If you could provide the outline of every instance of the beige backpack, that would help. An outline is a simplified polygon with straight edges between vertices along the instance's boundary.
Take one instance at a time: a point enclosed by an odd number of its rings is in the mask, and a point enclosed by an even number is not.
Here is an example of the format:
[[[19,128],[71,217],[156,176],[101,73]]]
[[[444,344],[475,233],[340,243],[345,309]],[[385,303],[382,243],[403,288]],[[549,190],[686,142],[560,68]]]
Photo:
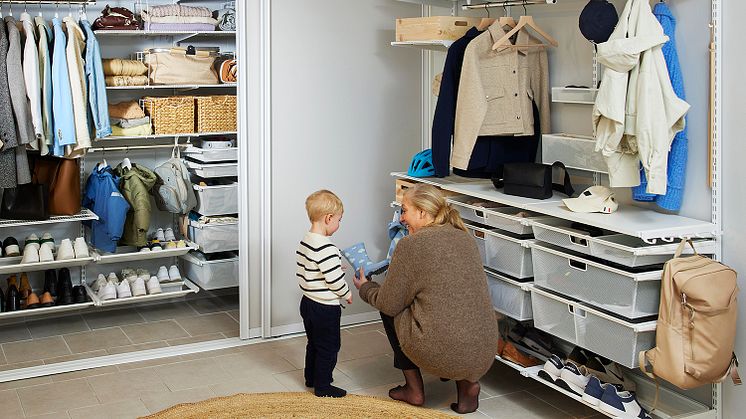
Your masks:
[[[732,372],[734,384],[741,384],[736,368],[737,360],[733,351],[736,336],[737,306],[737,285],[736,272],[730,268],[709,258],[697,254],[687,257],[680,257],[686,243],[694,247],[691,241],[682,241],[673,258],[666,263],[661,281],[661,297],[656,334],[656,347],[648,351],[640,352],[640,368],[652,378],[660,377],[684,390],[722,381]],[[646,359],[652,366],[652,374],[645,370]]]

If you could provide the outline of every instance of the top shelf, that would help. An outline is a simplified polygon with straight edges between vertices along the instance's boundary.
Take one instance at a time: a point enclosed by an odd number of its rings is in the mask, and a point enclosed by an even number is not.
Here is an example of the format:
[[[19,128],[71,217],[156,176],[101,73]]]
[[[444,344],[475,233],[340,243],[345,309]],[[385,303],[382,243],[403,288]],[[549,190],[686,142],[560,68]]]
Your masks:
[[[199,36],[212,37],[217,37],[224,36],[235,37],[237,33],[236,31],[163,31],[141,30],[97,30],[93,32],[98,36],[116,35],[125,36],[142,36],[146,37],[153,36],[186,36],[195,37]]]
[[[455,42],[451,40],[429,40],[427,41],[399,41],[391,42],[391,46],[404,47],[413,48],[422,50],[447,51],[450,46]]]

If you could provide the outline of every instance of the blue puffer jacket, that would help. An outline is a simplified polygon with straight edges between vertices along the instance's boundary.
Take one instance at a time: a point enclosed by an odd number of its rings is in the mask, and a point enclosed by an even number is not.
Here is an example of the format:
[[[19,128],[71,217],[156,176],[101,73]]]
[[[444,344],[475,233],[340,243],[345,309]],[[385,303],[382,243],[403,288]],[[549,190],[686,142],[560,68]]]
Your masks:
[[[93,211],[100,219],[91,222],[91,242],[97,249],[108,252],[115,252],[123,231],[127,214],[130,208],[129,204],[120,192],[117,186],[120,179],[114,175],[111,166],[106,166],[102,168],[96,167],[87,180],[83,202],[83,206]]]
[[[688,155],[688,130],[685,124],[684,129],[676,134],[672,143],[669,153],[667,173],[667,189],[665,195],[654,195],[646,193],[647,181],[644,170],[641,168],[641,184],[633,189],[633,198],[638,201],[655,201],[658,206],[666,210],[677,211],[681,209],[685,185],[686,170]],[[680,98],[685,100],[684,82],[676,46],[675,37],[676,21],[666,3],[657,3],[654,7],[653,13],[661,24],[665,34],[669,37],[669,41],[663,45],[662,49],[674,92]]]

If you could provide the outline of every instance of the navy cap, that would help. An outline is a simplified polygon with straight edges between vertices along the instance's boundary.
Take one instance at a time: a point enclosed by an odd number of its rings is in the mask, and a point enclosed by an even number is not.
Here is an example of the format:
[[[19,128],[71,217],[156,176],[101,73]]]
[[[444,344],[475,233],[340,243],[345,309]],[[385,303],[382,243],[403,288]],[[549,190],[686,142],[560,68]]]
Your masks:
[[[584,8],[581,13],[579,19],[579,28],[584,37],[590,41],[597,44],[602,43],[607,41],[612,33],[618,21],[618,15],[614,5],[605,0],[591,0]]]

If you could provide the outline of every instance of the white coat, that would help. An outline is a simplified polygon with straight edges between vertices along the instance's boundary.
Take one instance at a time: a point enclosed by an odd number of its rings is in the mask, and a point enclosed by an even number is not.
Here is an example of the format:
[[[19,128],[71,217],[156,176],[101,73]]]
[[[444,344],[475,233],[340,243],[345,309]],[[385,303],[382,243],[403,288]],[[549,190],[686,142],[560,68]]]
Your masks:
[[[668,39],[652,12],[647,0],[629,0],[620,16],[618,24],[608,41],[598,45],[598,59],[605,67],[593,112],[593,123],[596,140],[596,151],[602,152],[609,169],[610,187],[632,187],[640,184],[639,162],[642,162],[648,181],[647,193],[663,195],[667,191],[667,162],[670,146],[676,133],[683,129],[689,105],[675,94],[670,80],[661,47]]]

